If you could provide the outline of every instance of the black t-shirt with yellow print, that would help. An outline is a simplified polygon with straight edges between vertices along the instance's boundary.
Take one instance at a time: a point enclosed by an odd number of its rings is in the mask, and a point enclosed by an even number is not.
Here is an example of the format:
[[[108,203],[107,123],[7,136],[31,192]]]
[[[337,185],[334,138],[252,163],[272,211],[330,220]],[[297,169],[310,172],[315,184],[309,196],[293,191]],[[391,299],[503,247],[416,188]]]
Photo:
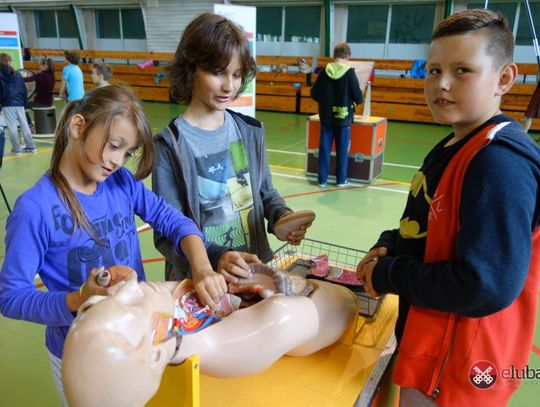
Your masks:
[[[443,174],[450,161],[463,145],[483,128],[489,125],[507,120],[502,114],[494,117],[453,145],[444,147],[454,135],[453,133],[441,140],[426,156],[422,165],[412,180],[406,205],[398,229],[384,231],[380,236],[378,241],[374,247],[386,246],[389,250],[388,256],[411,256],[419,261],[423,261],[425,252],[427,231],[428,216],[432,198]],[[399,307],[399,315],[395,330],[398,341],[400,341],[409,307],[409,303],[404,297],[400,296]]]

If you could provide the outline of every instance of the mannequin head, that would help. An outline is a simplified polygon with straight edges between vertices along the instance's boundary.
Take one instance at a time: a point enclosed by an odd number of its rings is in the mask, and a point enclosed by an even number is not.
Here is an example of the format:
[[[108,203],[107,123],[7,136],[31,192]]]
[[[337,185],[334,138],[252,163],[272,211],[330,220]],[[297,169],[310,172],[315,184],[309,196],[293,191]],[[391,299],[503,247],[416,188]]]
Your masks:
[[[165,285],[150,283],[138,283],[134,273],[114,296],[107,297],[92,297],[82,306],[66,340],[63,358],[62,370],[70,374],[63,374],[63,382],[66,396],[70,406],[101,406],[105,405],[126,406],[138,405],[136,400],[148,399],[157,391],[163,371],[174,353],[176,340],[170,339],[161,343],[154,343],[154,315],[173,314],[174,302],[170,292]],[[114,387],[127,390],[122,392],[109,392],[106,385],[100,386],[100,383],[114,383]],[[104,391],[98,391],[102,387]]]

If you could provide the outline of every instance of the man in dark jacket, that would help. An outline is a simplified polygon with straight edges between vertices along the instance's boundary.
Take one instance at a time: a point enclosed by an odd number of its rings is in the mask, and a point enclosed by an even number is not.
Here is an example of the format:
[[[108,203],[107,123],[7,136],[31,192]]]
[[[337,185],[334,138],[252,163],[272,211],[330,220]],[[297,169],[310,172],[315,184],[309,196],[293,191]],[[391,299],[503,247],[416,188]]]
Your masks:
[[[336,44],[334,51],[334,62],[328,64],[318,77],[311,90],[311,97],[318,102],[318,108],[320,120],[320,134],[318,168],[318,182],[320,187],[326,187],[332,143],[335,138],[336,156],[336,180],[337,186],[344,186],[348,183],[347,178],[347,163],[350,144],[350,130],[354,115],[354,103],[358,104],[362,103],[362,92],[359,86],[358,80],[353,68],[348,65],[348,60],[351,54],[350,46],[346,43]]]

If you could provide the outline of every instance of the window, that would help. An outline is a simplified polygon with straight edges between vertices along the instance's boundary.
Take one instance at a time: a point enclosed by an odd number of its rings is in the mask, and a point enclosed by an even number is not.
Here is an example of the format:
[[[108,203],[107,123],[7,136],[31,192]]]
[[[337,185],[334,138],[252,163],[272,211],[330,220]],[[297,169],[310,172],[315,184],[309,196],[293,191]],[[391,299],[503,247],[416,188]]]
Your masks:
[[[294,42],[319,42],[320,30],[321,8],[318,6],[292,6],[288,7],[285,7],[285,41]]]
[[[71,10],[37,10],[34,15],[35,15],[36,28],[37,36],[41,38],[78,38],[78,26],[74,15]]]
[[[257,40],[270,42],[271,41],[280,41],[282,34],[282,19],[283,7],[258,7],[257,12]]]
[[[364,6],[348,6],[347,38],[347,42],[352,43],[385,43],[388,14],[388,5],[379,6],[375,5],[368,5]]]
[[[78,29],[76,20],[71,10],[58,10],[57,13],[58,24],[59,32],[59,36],[63,38],[78,38]]]
[[[408,44],[429,44],[435,21],[436,3],[408,4],[361,5],[348,7],[347,38],[347,43],[358,44],[364,43],[375,44],[385,44],[389,14],[390,12],[390,34],[389,43]]]
[[[434,28],[434,23],[436,4],[423,4],[421,5],[392,5],[392,12],[390,38],[390,43],[422,44],[426,44],[430,42],[432,32]]]
[[[36,30],[38,37],[47,38],[58,38],[56,23],[55,11],[50,11],[40,10],[35,12]]]
[[[146,39],[145,28],[141,10],[139,9],[99,9],[95,11],[96,15],[97,33],[97,37],[103,39]]]
[[[119,10],[112,10],[106,9],[104,10],[96,10],[97,37],[105,39],[117,39],[121,38],[120,31],[121,30],[119,16]]]
[[[517,31],[516,36],[516,45],[532,46],[533,37],[526,5],[522,2],[520,13]],[[540,3],[529,3],[532,15],[532,18],[534,22],[534,27],[538,37],[540,34]]]
[[[320,31],[321,7],[317,6],[286,6],[284,7],[258,7],[257,18],[257,41],[270,42],[298,42],[319,43]],[[283,29],[283,13],[285,17],[284,31],[286,35],[282,38]]]
[[[146,39],[145,27],[143,18],[142,13],[140,9],[120,9],[122,19],[123,37],[126,39]]]

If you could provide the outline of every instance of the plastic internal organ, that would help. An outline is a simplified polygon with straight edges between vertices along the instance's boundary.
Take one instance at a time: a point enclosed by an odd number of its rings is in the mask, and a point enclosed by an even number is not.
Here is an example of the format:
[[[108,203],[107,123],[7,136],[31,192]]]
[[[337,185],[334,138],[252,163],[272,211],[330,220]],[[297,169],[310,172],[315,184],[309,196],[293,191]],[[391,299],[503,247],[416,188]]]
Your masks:
[[[316,215],[313,211],[309,210],[300,211],[289,213],[283,216],[275,223],[274,228],[274,233],[277,238],[284,241],[287,240],[287,236],[292,232],[302,227],[305,227],[312,224],[316,217]]]
[[[263,284],[253,283],[229,283],[228,288],[229,292],[235,294],[242,296],[259,296],[262,298],[268,297],[272,292],[266,288]]]
[[[329,270],[329,263],[328,256],[325,254],[317,257],[311,260],[311,267],[309,271],[312,275],[322,278],[327,277]]]
[[[345,285],[360,286],[364,286],[364,281],[357,278],[355,270],[353,271],[337,267],[330,266],[328,275],[324,279],[328,281],[340,283]]]
[[[241,279],[236,283],[229,283],[229,292],[240,295],[243,299],[252,300],[254,297],[265,298],[275,294],[281,294],[289,296],[298,295],[308,296],[314,289],[312,284],[300,276],[292,273],[288,273],[264,264],[255,264],[250,266],[252,275],[249,279]]]
[[[305,269],[304,273],[307,278],[312,277],[349,286],[364,286],[364,281],[358,279],[355,271],[335,266],[331,266],[327,255],[324,254],[308,261],[303,259],[298,259],[291,265],[290,270],[301,269]]]
[[[155,313],[152,319],[152,326],[154,334],[153,339],[153,345],[164,342],[172,337],[196,332],[221,320],[221,318],[239,309],[241,299],[233,295],[228,294],[223,297],[218,304],[215,311],[207,306],[203,306],[199,301],[191,280],[184,280],[178,285],[173,294],[175,301],[175,314]]]
[[[114,265],[102,271],[98,274],[96,278],[97,284],[103,287],[107,287],[112,286],[123,280],[133,272],[133,271],[130,267],[121,265]]]
[[[164,342],[173,336],[172,330],[173,324],[173,319],[172,315],[168,314],[160,313],[154,313],[152,320],[152,329],[153,333],[152,344],[156,345]]]
[[[183,280],[174,291],[173,296],[175,299],[175,306],[172,333],[176,335],[181,334],[181,335],[196,332],[208,326],[221,320],[221,318],[209,307],[201,304],[197,296],[191,280]]]

